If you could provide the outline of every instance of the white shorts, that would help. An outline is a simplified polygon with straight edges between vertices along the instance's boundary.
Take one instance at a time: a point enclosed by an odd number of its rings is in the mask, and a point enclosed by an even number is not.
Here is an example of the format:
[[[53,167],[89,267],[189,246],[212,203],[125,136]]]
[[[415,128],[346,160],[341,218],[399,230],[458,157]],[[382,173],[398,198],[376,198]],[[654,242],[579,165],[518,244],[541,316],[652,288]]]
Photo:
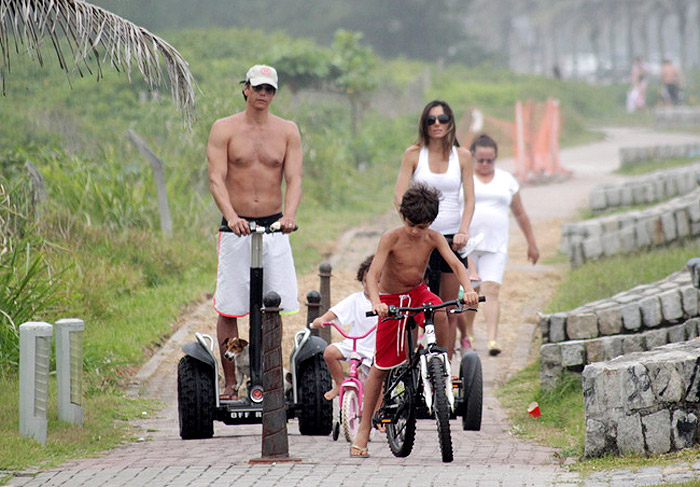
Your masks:
[[[473,251],[469,256],[474,264],[476,274],[482,279],[478,283],[489,282],[495,282],[500,285],[502,282],[507,260],[507,254],[499,252],[477,251]],[[471,284],[476,287],[476,283]]]
[[[362,340],[359,340],[357,347],[357,352],[362,358],[362,364],[367,367],[371,367],[373,360],[375,350],[374,347],[362,346]],[[349,360],[353,349],[353,340],[345,339],[341,341],[330,344],[334,346],[340,351],[346,362]]]
[[[219,314],[229,317],[242,317],[249,313],[251,249],[251,235],[238,237],[234,232],[219,232],[218,251],[217,283],[214,298],[214,307]],[[296,313],[299,308],[296,274],[288,235],[277,233],[263,235],[263,294],[274,290],[281,298],[282,314]]]

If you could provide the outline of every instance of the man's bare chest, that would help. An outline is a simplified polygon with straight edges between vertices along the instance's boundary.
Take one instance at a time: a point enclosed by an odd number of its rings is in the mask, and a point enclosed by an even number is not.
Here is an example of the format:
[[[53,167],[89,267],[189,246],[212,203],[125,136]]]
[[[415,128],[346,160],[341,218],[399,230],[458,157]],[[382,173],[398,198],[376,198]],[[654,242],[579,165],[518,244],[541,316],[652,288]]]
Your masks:
[[[285,150],[286,146],[283,139],[272,137],[266,137],[259,135],[244,135],[238,137],[232,138],[228,147],[228,159],[230,164],[242,169],[249,167],[255,167],[278,168],[283,165],[285,157]]]

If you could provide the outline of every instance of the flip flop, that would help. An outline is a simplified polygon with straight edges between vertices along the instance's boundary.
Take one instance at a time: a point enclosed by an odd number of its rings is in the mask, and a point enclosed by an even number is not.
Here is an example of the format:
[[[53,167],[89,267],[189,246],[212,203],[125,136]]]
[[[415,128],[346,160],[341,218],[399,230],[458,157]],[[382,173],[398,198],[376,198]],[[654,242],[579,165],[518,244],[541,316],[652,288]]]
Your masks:
[[[238,394],[233,393],[231,394],[221,394],[219,397],[220,401],[233,401],[238,399]]]
[[[364,447],[364,448],[359,447],[353,444],[350,449],[350,457],[353,458],[369,458],[370,456],[368,452],[368,448]],[[353,454],[353,450],[356,450],[360,453]]]
[[[489,341],[488,349],[489,355],[494,356],[496,356],[501,353],[501,349],[497,342],[495,341]]]

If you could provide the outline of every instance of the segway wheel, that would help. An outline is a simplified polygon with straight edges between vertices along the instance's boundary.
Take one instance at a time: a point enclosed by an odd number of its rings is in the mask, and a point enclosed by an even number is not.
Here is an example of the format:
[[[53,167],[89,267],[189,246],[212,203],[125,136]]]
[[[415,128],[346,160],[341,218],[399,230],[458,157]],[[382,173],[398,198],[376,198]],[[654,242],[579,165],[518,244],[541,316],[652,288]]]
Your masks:
[[[212,437],[214,430],[213,425],[215,404],[216,400],[215,395],[214,373],[211,366],[186,354],[179,362],[177,382],[180,435],[182,439],[203,439]]]
[[[470,351],[463,356],[460,367],[461,391],[464,403],[462,407],[462,430],[479,431],[481,428],[483,397],[483,383],[481,362],[476,352]]]
[[[299,430],[302,435],[312,435],[325,436],[331,433],[333,425],[333,406],[332,401],[325,400],[324,393],[332,388],[332,379],[321,353],[317,354],[303,362],[299,367],[299,400],[301,409],[299,417]]]
[[[339,437],[340,429],[340,423],[338,422],[334,422],[333,426],[332,437],[334,441],[337,441]]]

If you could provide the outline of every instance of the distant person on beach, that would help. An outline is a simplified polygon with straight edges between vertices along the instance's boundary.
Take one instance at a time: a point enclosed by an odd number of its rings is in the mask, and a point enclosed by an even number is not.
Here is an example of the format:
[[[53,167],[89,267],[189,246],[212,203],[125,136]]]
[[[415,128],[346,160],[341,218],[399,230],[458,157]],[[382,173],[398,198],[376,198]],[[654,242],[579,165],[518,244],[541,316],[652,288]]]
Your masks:
[[[669,106],[677,105],[681,102],[682,87],[683,81],[682,74],[679,68],[672,63],[667,57],[663,61],[660,76],[661,90],[661,94],[664,105]]]

